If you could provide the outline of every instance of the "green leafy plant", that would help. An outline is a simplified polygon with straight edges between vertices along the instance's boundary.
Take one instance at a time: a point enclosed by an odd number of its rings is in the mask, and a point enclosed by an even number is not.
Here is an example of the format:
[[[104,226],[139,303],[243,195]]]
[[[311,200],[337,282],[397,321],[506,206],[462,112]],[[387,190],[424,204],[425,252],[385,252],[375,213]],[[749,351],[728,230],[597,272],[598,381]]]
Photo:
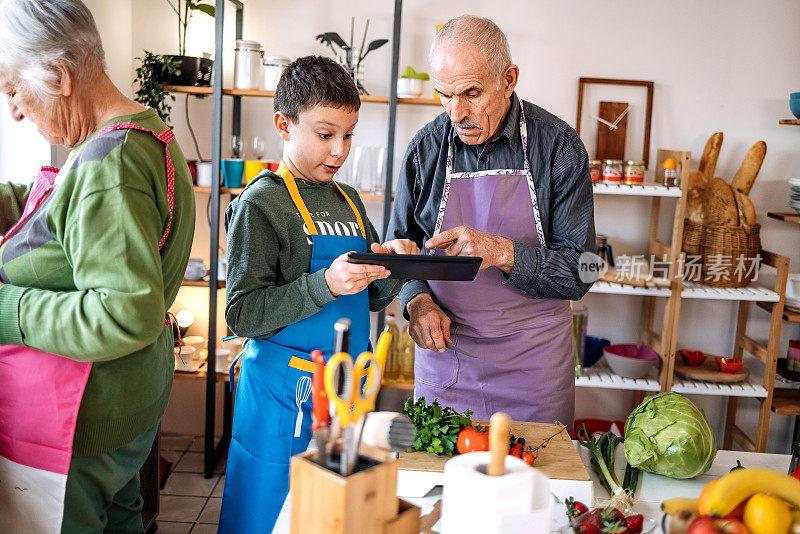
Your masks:
[[[466,410],[463,415],[448,407],[442,407],[436,399],[429,406],[426,402],[424,397],[420,397],[415,403],[410,397],[405,403],[403,411],[410,419],[416,428],[416,437],[409,451],[423,451],[434,454],[452,456],[456,451],[456,445],[459,433],[463,427],[471,426],[472,410]]]
[[[400,74],[400,78],[408,78],[424,80],[429,80],[429,75],[426,73],[419,73],[414,70],[411,66],[407,66],[405,70],[401,76]]]
[[[133,82],[139,86],[133,99],[143,105],[153,108],[161,119],[168,125],[171,106],[167,100],[168,97],[174,102],[175,96],[166,92],[164,81],[180,74],[180,70],[174,57],[157,55],[145,50],[143,56],[135,58],[142,63],[136,70],[136,78]]]
[[[197,1],[189,0],[177,0],[174,2],[171,0],[165,0],[176,14],[178,18],[178,43],[179,55],[185,55],[186,49],[186,36],[188,25],[194,12],[198,11],[206,14],[213,18],[215,15],[215,9],[214,5],[205,3],[201,0]]]

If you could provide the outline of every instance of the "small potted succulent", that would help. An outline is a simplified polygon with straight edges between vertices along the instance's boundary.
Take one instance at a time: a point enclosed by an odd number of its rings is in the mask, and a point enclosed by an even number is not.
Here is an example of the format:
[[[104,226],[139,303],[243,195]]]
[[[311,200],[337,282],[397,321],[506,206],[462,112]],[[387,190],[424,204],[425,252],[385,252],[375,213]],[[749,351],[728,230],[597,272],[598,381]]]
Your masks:
[[[215,8],[213,3],[206,3],[202,0],[165,0],[178,17],[178,45],[179,55],[172,56],[180,72],[165,81],[170,85],[185,85],[189,86],[202,85],[210,85],[211,77],[212,60],[208,58],[202,58],[186,55],[186,38],[188,26],[193,14],[198,11],[213,18],[215,14]]]
[[[399,97],[420,97],[423,93],[423,81],[428,80],[430,76],[426,73],[417,73],[411,66],[407,66],[404,72],[397,80],[397,92]]]

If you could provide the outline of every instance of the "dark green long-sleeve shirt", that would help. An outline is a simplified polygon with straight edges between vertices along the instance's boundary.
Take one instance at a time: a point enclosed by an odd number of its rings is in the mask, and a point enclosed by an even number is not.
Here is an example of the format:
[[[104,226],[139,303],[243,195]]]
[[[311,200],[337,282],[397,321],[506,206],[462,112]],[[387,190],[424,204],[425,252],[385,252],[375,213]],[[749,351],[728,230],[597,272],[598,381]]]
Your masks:
[[[226,320],[232,331],[238,335],[253,338],[269,338],[285,327],[312,315],[333,299],[324,277],[324,269],[309,273],[312,249],[310,237],[282,179],[276,174],[265,171],[253,180],[241,195],[228,206],[225,215],[225,223],[228,239],[227,257],[228,261],[226,308]],[[320,235],[362,235],[355,215],[346,201],[331,182],[319,184],[297,179],[298,188]],[[402,280],[385,279],[374,282],[368,286],[370,311],[380,311],[393,300],[402,286]],[[368,244],[380,242],[380,238],[367,217],[365,209],[356,191],[345,184],[340,184],[357,208],[364,223]]]

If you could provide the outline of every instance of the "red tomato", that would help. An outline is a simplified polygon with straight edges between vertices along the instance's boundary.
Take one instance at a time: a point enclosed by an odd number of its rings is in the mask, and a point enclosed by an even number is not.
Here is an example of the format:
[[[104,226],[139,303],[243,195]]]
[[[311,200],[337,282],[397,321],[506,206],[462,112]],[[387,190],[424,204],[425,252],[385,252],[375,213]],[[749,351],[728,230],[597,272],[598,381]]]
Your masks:
[[[508,454],[509,455],[514,456],[518,458],[522,458],[522,454],[523,450],[524,447],[522,443],[515,443],[514,445],[510,447]]]
[[[473,427],[465,427],[459,433],[456,447],[459,453],[463,454],[468,452],[485,451],[489,451],[489,439],[488,432],[478,430]]]
[[[535,457],[533,453],[529,452],[523,452],[522,456],[522,460],[525,461],[528,465],[533,466],[535,461]],[[576,505],[579,504],[585,508],[585,506],[578,502]]]

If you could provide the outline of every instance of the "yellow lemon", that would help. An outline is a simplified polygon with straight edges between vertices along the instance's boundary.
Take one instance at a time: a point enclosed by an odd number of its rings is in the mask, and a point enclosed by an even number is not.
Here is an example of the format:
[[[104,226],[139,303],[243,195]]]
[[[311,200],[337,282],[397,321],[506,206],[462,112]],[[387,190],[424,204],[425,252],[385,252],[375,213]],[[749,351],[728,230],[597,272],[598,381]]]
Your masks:
[[[780,498],[770,495],[759,493],[752,496],[746,504],[744,512],[744,523],[752,534],[784,534],[788,533],[792,522],[792,513],[787,503]]]

